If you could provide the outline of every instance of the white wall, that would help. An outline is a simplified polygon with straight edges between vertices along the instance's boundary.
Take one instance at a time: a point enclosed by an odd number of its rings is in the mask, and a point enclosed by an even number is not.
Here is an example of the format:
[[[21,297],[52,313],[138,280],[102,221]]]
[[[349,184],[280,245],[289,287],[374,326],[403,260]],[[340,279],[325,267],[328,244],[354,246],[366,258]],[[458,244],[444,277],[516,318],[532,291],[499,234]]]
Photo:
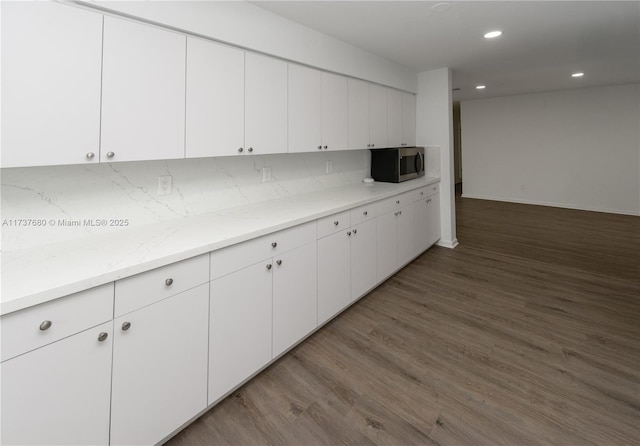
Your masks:
[[[418,146],[436,146],[440,147],[439,161],[441,182],[440,187],[441,211],[441,238],[438,244],[446,247],[453,248],[458,244],[456,236],[455,203],[454,181],[452,104],[452,91],[451,70],[447,68],[419,73],[416,118],[417,142]],[[427,151],[426,167],[436,158],[429,155],[429,151]]]
[[[409,91],[415,92],[417,88],[416,73],[408,68],[311,29],[244,1],[96,1],[91,4],[139,18],[198,34],[227,43],[301,63]]]
[[[463,197],[492,199],[636,215],[640,214],[640,84],[632,84],[560,91],[462,102],[461,107],[463,189]]]

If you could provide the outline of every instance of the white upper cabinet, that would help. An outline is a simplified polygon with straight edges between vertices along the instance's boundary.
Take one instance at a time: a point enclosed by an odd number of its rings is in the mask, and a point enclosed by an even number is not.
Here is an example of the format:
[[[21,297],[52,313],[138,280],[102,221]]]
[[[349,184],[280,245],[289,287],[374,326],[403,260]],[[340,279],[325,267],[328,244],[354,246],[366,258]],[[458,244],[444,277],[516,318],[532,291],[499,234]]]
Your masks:
[[[416,97],[413,93],[402,92],[402,145],[410,147],[416,145]]]
[[[348,146],[348,107],[347,78],[294,64],[289,64],[288,116],[289,152],[303,152],[323,150],[345,150]]]
[[[322,149],[322,73],[317,70],[294,64],[288,64],[289,73],[288,82],[288,152],[305,152]]]
[[[2,2],[2,48],[1,94],[2,98],[2,167],[71,164],[98,162],[100,130],[100,89],[102,42],[102,15],[50,2]]]
[[[387,125],[388,147],[399,147],[403,146],[403,134],[402,97],[403,93],[401,91],[389,88],[387,91]]]
[[[387,88],[376,84],[369,84],[370,104],[370,140],[371,148],[382,148],[388,146],[387,123],[387,106],[388,108]]]
[[[323,149],[334,150],[344,150],[348,148],[348,81],[346,77],[324,72],[322,74],[322,139]]]
[[[283,153],[287,151],[287,62],[268,57],[250,53],[245,54],[245,150],[250,153],[260,154],[277,153]]]
[[[370,147],[369,132],[369,85],[367,82],[354,79],[348,79],[348,144],[350,149],[363,149]]]
[[[102,108],[101,160],[106,162],[184,158],[185,90],[185,68],[186,36],[138,23],[106,16],[104,26]]]
[[[199,39],[188,37],[187,42],[186,118],[186,158],[234,155],[244,152],[244,51]]]

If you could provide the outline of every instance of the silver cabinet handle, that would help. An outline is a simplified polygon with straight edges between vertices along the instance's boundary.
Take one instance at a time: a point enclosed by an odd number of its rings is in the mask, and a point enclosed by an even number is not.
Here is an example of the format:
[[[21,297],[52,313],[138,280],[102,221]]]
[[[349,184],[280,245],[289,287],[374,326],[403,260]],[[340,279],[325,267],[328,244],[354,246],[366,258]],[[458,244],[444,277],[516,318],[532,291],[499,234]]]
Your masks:
[[[375,147],[375,144],[371,144],[371,147]]]
[[[127,331],[131,327],[131,323],[129,322],[124,322],[121,327],[123,331]]]
[[[353,233],[354,235],[357,234],[357,229],[353,229]]]
[[[348,231],[347,234],[349,236],[351,236],[352,232],[350,231]]]
[[[371,146],[371,144],[367,144],[367,148],[370,148]]]
[[[165,286],[169,287],[170,286],[173,284],[173,279],[171,278],[169,278],[165,280]]]
[[[238,147],[238,152],[241,153],[242,153],[244,149],[241,147],[239,149]]]
[[[108,152],[106,155],[107,158],[113,158],[115,155],[115,153],[113,152]]]
[[[98,336],[98,341],[101,342],[105,341],[108,337],[108,333],[104,332],[101,332]]]
[[[277,246],[277,242],[272,242],[271,244],[272,248],[276,248]]]
[[[271,270],[272,268],[272,264],[266,264],[266,268],[267,270]]]
[[[251,152],[249,153],[253,152],[253,148],[251,147],[249,147],[248,150],[248,152]]]
[[[39,329],[42,331],[48,330],[52,325],[52,322],[49,320],[45,320],[40,324]]]
[[[368,214],[368,211],[364,211],[363,214],[365,216],[369,215]]]
[[[281,261],[283,260],[277,260],[276,262],[279,267],[283,262]]]
[[[326,145],[325,144],[324,149],[328,149],[328,146]]]
[[[337,226],[339,225],[339,221],[334,221],[334,225]]]
[[[402,211],[399,211],[398,214],[401,215],[402,213]]]
[[[319,144],[317,147],[318,150],[321,150],[322,148],[321,144],[320,146]]]
[[[86,154],[86,158],[89,159],[93,159],[95,156],[94,152],[89,152]]]
[[[400,200],[396,200],[396,204],[400,204]]]

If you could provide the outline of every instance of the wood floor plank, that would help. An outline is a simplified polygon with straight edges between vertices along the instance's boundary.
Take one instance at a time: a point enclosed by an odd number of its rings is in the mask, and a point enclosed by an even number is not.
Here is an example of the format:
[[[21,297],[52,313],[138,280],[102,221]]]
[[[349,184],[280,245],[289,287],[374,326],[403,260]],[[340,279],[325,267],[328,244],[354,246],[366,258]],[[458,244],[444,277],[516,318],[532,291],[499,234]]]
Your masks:
[[[514,445],[611,446],[640,444],[640,218],[628,216],[458,198],[457,209],[459,247],[453,250],[433,247],[170,440],[169,445],[439,445]]]

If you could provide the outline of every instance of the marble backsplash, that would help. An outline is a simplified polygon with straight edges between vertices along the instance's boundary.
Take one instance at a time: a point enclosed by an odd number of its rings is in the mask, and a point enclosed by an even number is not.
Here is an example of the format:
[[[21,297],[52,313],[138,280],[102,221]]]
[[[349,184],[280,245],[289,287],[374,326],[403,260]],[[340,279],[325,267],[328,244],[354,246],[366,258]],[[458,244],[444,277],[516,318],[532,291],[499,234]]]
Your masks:
[[[76,239],[172,219],[178,219],[213,211],[345,185],[360,183],[370,172],[370,154],[367,150],[334,152],[244,156],[103,164],[1,169],[2,192],[1,196],[2,250],[6,252]],[[427,148],[426,160],[427,175],[439,176],[439,148]],[[158,195],[158,176],[172,176],[172,193],[164,196]],[[263,167],[271,168],[271,181],[263,182]],[[327,162],[331,163],[331,172],[327,173]]]

